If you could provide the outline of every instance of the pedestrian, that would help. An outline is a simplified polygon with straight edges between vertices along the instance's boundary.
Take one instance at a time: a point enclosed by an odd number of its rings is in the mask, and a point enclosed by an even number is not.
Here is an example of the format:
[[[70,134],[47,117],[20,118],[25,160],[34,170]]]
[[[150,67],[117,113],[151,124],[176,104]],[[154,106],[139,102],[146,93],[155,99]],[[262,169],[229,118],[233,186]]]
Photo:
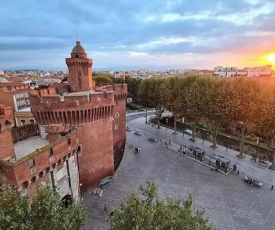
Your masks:
[[[233,170],[236,171],[236,164],[233,165]]]
[[[104,207],[104,213],[108,213],[107,204],[105,202]]]
[[[274,188],[273,184],[271,187],[271,190],[275,189]]]
[[[239,175],[239,171],[238,169],[237,175]]]

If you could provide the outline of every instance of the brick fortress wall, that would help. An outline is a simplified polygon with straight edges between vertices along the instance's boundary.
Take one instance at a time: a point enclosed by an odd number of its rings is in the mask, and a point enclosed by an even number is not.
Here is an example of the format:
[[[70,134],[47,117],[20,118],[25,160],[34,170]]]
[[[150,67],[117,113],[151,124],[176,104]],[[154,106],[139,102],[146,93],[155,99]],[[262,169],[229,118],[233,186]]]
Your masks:
[[[73,126],[77,131],[77,135],[79,142],[82,146],[82,153],[79,159],[79,166],[80,182],[82,185],[81,190],[84,191],[92,187],[101,179],[106,176],[113,175],[114,171],[114,152],[117,156],[117,152],[123,155],[124,146],[126,138],[125,125],[125,103],[127,91],[127,85],[121,83],[120,85],[108,86],[90,91],[71,93],[66,94],[62,96],[55,94],[55,91],[50,89],[36,92],[36,94],[30,94],[32,112],[37,122],[45,127],[56,126]],[[49,133],[54,135],[59,129],[52,129]],[[119,113],[119,116],[116,117],[115,113]]]

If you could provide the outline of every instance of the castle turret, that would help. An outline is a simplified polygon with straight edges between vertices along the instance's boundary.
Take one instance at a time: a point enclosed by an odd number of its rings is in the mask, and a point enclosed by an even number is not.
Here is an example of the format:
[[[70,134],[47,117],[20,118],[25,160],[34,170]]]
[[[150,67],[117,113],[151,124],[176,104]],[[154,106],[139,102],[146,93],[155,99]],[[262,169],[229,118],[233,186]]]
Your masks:
[[[76,41],[76,44],[71,53],[71,58],[66,58],[66,63],[68,67],[69,73],[69,80],[70,88],[71,92],[75,92],[86,91],[92,90],[94,87],[92,76],[92,72],[91,68],[93,63],[92,59],[87,58],[87,54],[84,48],[81,46],[80,41]]]

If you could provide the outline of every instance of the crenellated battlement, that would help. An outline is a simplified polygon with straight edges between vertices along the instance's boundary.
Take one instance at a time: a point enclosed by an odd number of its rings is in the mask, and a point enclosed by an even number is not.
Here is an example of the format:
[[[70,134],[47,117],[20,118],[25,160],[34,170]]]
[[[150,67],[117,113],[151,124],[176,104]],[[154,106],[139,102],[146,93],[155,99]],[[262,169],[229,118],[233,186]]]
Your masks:
[[[119,101],[126,101],[127,97],[127,84],[116,84],[112,85],[107,85],[99,88],[101,89],[112,90],[114,93],[114,99],[116,102]]]
[[[58,124],[75,125],[82,125],[86,123],[90,123],[99,120],[107,119],[113,117],[114,96],[114,92],[106,90],[97,91],[78,92],[65,94],[62,96],[58,94],[46,94],[46,91],[35,94],[30,94],[31,109],[34,116],[38,123],[42,125]]]

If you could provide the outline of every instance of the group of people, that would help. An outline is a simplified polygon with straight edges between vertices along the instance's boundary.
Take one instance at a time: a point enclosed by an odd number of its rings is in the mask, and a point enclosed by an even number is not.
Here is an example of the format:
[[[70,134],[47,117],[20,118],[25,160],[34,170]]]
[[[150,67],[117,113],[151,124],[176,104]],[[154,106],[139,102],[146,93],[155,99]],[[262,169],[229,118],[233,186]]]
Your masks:
[[[253,154],[255,155],[252,155],[251,161],[257,162],[256,161],[257,159],[257,155]],[[265,156],[261,156],[259,157],[259,161],[266,161],[266,156],[264,155]]]

